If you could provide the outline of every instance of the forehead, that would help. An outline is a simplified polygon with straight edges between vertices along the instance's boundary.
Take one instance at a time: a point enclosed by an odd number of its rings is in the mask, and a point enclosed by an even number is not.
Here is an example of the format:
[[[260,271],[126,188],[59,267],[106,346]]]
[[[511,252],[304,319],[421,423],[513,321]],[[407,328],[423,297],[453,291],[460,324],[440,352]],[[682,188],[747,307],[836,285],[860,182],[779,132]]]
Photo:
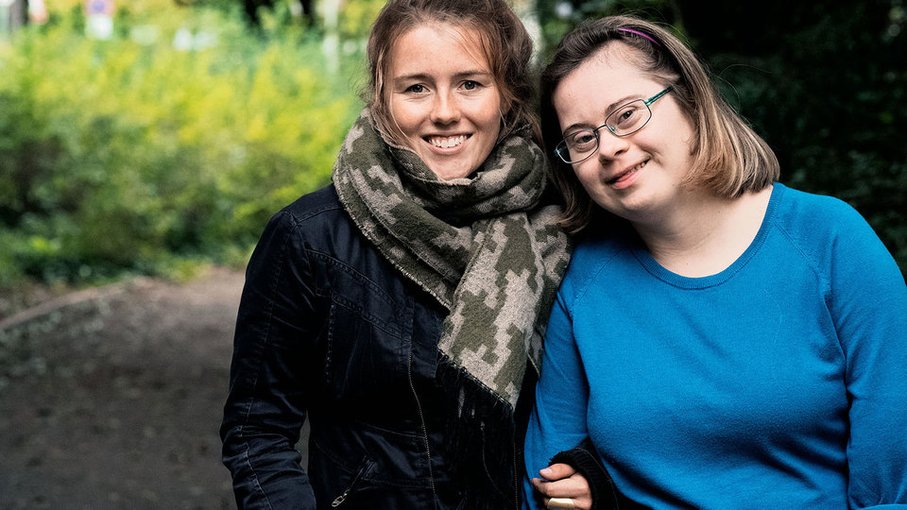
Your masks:
[[[391,71],[395,74],[402,72],[431,71],[425,68],[459,66],[488,71],[490,67],[483,49],[482,38],[477,30],[442,22],[431,22],[417,25],[401,34],[390,48],[389,61]]]
[[[588,57],[575,69],[566,75],[556,87],[552,96],[553,104],[560,118],[565,115],[576,117],[581,111],[598,117],[612,103],[628,96],[637,96],[646,92],[656,84],[652,77],[642,71],[636,62],[635,50],[619,42],[613,42],[597,50]]]

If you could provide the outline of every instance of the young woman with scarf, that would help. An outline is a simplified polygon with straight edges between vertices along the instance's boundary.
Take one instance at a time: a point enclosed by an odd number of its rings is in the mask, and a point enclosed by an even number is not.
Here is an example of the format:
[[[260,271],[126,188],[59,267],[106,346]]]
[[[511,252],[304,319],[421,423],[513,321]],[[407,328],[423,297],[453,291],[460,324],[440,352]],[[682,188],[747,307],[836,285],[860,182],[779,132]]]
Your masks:
[[[368,42],[370,81],[368,104],[344,141],[329,186],[302,197],[271,218],[250,261],[236,327],[230,386],[221,432],[224,462],[232,473],[239,508],[502,509],[519,507],[522,434],[529,407],[524,400],[536,374],[546,316],[568,259],[568,242],[556,224],[559,212],[546,189],[545,159],[538,145],[538,126],[531,103],[531,40],[521,22],[503,0],[391,0],[378,16]],[[295,447],[306,418],[311,425],[306,470]],[[561,465],[565,483],[588,488],[572,470]]]

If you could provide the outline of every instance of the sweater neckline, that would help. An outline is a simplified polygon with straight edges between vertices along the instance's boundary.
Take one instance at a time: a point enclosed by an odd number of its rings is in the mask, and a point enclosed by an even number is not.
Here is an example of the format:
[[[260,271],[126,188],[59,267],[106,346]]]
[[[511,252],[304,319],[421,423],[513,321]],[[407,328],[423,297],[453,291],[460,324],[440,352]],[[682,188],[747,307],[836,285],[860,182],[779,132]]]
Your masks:
[[[688,289],[703,289],[720,285],[729,280],[747,265],[763,244],[774,215],[786,187],[776,181],[772,186],[769,202],[757,234],[743,253],[725,269],[715,274],[701,277],[689,277],[678,274],[665,268],[655,260],[639,238],[633,249],[633,254],[646,271],[664,282],[676,287]]]

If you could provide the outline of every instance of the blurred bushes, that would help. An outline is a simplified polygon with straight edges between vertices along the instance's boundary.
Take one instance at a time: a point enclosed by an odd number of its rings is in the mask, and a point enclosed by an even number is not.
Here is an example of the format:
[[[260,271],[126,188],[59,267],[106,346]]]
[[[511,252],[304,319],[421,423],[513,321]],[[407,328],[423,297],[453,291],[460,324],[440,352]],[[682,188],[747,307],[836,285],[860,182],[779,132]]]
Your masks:
[[[175,10],[173,17],[148,17],[147,12],[119,11],[116,39],[95,42],[82,36],[81,9],[56,14],[48,25],[20,32],[9,45],[0,47],[0,287],[24,278],[71,281],[115,277],[125,271],[158,274],[171,272],[194,260],[243,263],[268,217],[301,194],[327,183],[336,152],[360,105],[347,79],[325,75],[319,42],[291,30],[273,30],[266,34],[248,35],[239,16],[202,8]]]

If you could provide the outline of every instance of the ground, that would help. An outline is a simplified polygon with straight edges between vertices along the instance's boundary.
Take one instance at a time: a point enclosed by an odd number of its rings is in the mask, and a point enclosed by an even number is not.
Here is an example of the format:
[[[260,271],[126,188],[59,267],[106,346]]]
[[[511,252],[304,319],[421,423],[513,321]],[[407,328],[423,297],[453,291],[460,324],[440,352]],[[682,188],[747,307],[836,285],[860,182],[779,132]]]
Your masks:
[[[221,463],[218,430],[227,384],[233,330],[243,279],[241,272],[213,268],[200,277],[183,284],[140,278],[96,289],[56,296],[0,318],[0,509],[217,509],[234,507],[228,472]]]

